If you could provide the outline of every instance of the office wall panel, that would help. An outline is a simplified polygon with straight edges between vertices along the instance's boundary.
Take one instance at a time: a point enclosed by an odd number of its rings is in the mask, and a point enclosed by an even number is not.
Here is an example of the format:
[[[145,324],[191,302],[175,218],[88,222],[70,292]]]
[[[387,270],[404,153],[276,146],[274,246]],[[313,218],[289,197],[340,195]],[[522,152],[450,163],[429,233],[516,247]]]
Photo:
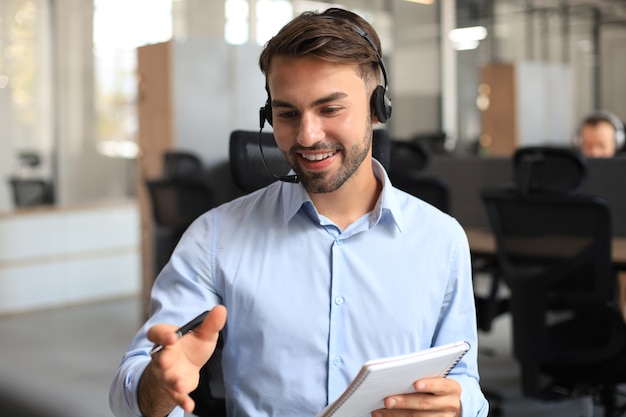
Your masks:
[[[481,71],[481,83],[484,95],[489,101],[488,107],[481,112],[481,142],[490,156],[507,156],[512,154],[518,147],[543,144],[560,145],[567,145],[571,137],[571,127],[573,123],[573,101],[571,69],[568,64],[551,63],[532,61],[520,61],[522,62],[492,64],[484,66]]]
[[[226,139],[229,133],[229,113],[231,97],[229,87],[230,69],[228,56],[229,52],[228,46],[222,41],[208,39],[188,38],[184,41],[172,43],[172,86],[174,138],[175,148],[191,150],[199,155],[207,167],[212,166],[227,157],[228,144]]]

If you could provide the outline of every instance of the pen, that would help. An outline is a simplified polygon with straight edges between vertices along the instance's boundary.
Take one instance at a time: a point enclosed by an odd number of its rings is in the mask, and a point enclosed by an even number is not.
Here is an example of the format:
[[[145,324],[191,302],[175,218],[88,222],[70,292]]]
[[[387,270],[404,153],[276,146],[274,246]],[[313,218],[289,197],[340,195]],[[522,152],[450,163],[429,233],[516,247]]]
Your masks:
[[[176,330],[176,332],[178,339],[182,338],[186,334],[192,331],[202,324],[204,320],[209,313],[208,309],[202,313],[194,318],[193,319]],[[157,353],[165,347],[162,345],[156,345],[150,352],[151,355]]]

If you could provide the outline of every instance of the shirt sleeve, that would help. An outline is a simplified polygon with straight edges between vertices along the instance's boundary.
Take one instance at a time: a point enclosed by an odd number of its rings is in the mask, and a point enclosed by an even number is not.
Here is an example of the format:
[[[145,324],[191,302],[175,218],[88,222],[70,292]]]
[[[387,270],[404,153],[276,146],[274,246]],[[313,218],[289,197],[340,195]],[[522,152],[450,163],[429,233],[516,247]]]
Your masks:
[[[436,338],[436,345],[460,340],[464,340],[470,344],[470,349],[448,377],[454,379],[462,386],[461,399],[463,417],[487,417],[489,405],[480,388],[477,359],[478,346],[476,316],[472,276],[471,260],[468,241],[463,229],[458,225],[456,244],[450,259],[450,274],[447,294],[440,318],[440,324]]]
[[[209,280],[211,257],[207,255],[206,236],[212,236],[208,233],[212,216],[206,214],[200,218],[185,232],[168,263],[156,279],[151,292],[150,318],[137,333],[124,356],[111,384],[109,395],[110,408],[116,417],[142,417],[138,403],[137,396],[139,382],[144,371],[151,359],[149,352],[153,345],[147,338],[147,331],[153,325],[159,323],[181,324],[188,321],[200,312],[211,308],[218,303],[219,299],[207,284]],[[177,406],[168,416],[175,417],[184,417],[184,411]]]

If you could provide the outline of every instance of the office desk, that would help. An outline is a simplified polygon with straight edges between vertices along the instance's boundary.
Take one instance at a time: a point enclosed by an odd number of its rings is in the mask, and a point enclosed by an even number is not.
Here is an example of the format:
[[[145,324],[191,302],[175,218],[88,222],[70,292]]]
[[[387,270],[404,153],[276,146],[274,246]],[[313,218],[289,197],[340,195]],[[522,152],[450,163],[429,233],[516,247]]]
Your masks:
[[[626,237],[614,237],[612,241],[612,258],[613,264],[619,271],[617,276],[618,282],[618,293],[617,297],[619,302],[619,307],[626,322]],[[468,238],[470,249],[473,255],[484,256],[494,256],[496,248],[494,236],[490,230],[479,228],[464,228]]]
[[[490,230],[479,228],[465,228],[466,233],[468,238],[471,252],[475,255],[491,256],[495,254],[496,249],[494,236]],[[614,237],[612,243],[612,256],[613,264],[618,268],[622,270],[626,270],[626,237]]]

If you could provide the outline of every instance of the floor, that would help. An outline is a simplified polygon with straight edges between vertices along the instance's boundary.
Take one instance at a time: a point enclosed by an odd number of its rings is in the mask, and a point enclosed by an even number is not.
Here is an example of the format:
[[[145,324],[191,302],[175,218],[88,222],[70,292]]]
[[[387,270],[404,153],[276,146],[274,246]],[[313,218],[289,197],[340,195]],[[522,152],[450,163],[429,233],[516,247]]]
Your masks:
[[[114,372],[123,353],[140,324],[140,302],[138,298],[127,298],[83,305],[4,317],[0,319],[0,415],[16,417],[112,417],[108,404],[108,390]],[[504,398],[502,406],[504,417],[581,417],[582,402],[578,400],[556,403],[544,404],[522,398],[518,388],[517,367],[510,355],[510,335],[508,318],[504,315],[496,321],[493,332],[480,335],[479,361],[483,387],[488,390],[494,390]]]

